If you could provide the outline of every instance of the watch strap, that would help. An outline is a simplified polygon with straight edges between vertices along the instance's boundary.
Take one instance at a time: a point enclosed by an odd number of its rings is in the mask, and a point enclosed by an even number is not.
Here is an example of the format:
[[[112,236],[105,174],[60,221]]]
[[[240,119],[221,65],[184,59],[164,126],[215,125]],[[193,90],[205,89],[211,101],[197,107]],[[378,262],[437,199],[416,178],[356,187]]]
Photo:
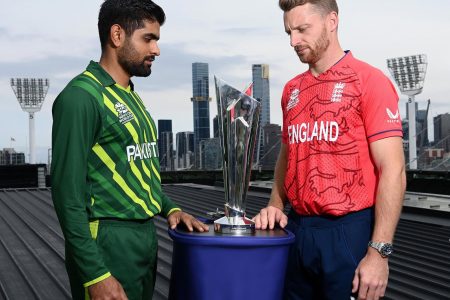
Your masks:
[[[373,248],[377,250],[383,258],[388,257],[393,251],[393,247],[391,243],[383,242],[379,242],[369,241],[368,244],[368,246]]]

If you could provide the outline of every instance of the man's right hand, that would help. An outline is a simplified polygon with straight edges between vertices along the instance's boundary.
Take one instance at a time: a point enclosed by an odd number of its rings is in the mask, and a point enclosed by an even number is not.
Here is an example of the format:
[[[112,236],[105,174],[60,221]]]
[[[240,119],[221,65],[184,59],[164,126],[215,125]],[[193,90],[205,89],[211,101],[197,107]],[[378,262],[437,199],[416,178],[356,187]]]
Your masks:
[[[90,298],[92,300],[128,300],[128,299],[120,283],[112,276],[111,276],[99,282],[88,287]]]
[[[253,219],[255,223],[255,228],[264,230],[267,229],[273,229],[276,223],[278,223],[282,229],[287,225],[288,219],[281,209],[270,205],[265,208],[261,209],[260,213],[256,215]]]

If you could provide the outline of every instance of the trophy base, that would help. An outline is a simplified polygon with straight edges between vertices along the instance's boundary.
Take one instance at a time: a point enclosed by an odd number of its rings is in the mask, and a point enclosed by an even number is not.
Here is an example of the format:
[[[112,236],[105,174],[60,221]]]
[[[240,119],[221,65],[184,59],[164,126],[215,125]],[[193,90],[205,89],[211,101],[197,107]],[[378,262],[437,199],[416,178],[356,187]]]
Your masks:
[[[255,225],[253,221],[245,217],[232,217],[230,218],[225,216],[221,218],[214,221],[214,231],[218,233],[238,236],[252,234],[255,232]]]

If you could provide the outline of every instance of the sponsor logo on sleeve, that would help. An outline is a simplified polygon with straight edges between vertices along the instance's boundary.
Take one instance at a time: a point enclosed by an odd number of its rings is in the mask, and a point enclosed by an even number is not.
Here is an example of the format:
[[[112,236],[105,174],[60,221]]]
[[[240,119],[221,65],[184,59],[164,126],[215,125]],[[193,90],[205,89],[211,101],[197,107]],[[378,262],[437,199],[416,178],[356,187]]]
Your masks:
[[[386,108],[386,113],[387,111],[388,118],[387,122],[390,123],[399,123],[400,121],[400,117],[398,108],[395,114],[388,108]]]

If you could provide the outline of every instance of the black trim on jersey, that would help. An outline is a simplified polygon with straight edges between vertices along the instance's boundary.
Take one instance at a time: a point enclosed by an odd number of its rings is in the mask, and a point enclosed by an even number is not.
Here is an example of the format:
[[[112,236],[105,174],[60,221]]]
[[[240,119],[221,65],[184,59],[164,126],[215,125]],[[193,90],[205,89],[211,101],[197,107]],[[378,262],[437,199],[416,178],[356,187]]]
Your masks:
[[[398,131],[402,133],[402,137],[403,135],[403,131],[399,129],[390,129],[392,130],[387,130],[373,134],[373,135],[367,137],[367,139],[369,139],[377,135],[382,134],[388,132],[394,131]]]

